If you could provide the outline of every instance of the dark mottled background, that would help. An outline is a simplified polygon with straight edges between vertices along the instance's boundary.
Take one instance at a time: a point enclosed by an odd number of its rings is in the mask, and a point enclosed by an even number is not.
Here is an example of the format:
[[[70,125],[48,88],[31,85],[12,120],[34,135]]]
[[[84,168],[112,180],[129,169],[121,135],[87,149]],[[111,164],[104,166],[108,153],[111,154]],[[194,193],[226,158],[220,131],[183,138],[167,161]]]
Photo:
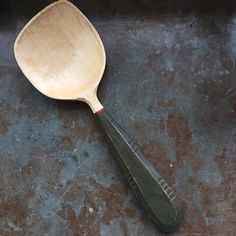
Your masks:
[[[105,46],[107,55],[107,68],[98,93],[101,101],[129,134],[135,136],[142,151],[168,181],[188,203],[185,221],[175,235],[197,236],[202,235],[236,235],[236,96],[236,77],[235,68],[236,46],[236,1],[224,1],[126,0],[73,1],[89,18],[100,34]],[[36,91],[25,78],[16,64],[13,54],[14,39],[24,24],[35,14],[52,1],[17,1],[9,0],[0,2],[0,235],[69,236],[75,235],[102,236],[140,235],[147,236],[161,235],[143,213],[126,184],[109,150],[103,135],[87,105],[77,102],[63,102],[48,99]]]

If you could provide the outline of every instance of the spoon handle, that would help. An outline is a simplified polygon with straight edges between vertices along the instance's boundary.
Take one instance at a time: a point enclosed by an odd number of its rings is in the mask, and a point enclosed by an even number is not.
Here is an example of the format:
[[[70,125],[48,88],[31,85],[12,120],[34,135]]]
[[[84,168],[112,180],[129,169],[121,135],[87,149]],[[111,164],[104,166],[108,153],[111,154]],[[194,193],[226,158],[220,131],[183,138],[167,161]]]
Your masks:
[[[145,158],[136,145],[124,132],[119,126],[107,113],[104,108],[95,113],[101,125],[115,148],[116,159],[128,182],[140,203],[147,214],[162,232],[168,233],[175,232],[184,216],[184,211],[182,205],[171,188],[154,168]]]

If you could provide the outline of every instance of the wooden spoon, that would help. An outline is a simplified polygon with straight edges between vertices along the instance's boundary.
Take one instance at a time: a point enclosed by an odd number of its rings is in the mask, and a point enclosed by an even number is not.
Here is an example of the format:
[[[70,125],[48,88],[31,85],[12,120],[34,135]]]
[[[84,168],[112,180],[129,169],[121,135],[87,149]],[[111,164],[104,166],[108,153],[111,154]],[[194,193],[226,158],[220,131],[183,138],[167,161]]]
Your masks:
[[[127,137],[123,131],[106,112],[97,98],[97,88],[104,71],[106,60],[105,52],[103,44],[96,30],[85,16],[74,5],[67,1],[61,0],[49,5],[30,20],[19,34],[15,42],[14,48],[15,56],[20,68],[31,83],[42,93],[47,96],[55,99],[72,100],[78,100],[86,102],[91,108],[96,115],[111,141],[114,145],[116,152],[116,158],[128,181],[139,201],[149,216],[163,232],[173,232],[178,226],[183,217],[183,213],[182,206],[171,188],[144,157],[131,139]]]

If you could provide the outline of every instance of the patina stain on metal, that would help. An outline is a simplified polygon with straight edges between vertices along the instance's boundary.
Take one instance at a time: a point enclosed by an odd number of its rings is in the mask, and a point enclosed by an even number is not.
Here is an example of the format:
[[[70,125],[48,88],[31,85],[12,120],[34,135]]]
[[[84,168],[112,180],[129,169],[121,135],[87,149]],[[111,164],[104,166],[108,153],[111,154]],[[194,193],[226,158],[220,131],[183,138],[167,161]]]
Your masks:
[[[236,46],[236,3],[232,1],[171,1],[91,1],[73,1],[88,17],[101,35],[107,54],[107,63],[106,72],[99,90],[99,96],[113,117],[120,123],[129,134],[135,136],[142,151],[164,177],[188,203],[185,220],[175,235],[235,235],[236,215],[235,183],[236,175],[236,79],[235,68]],[[144,214],[136,202],[117,166],[100,129],[88,107],[81,103],[60,102],[46,98],[33,89],[21,73],[14,59],[13,52],[13,44],[16,36],[24,24],[36,13],[52,1],[12,1],[0,2],[0,193],[0,235],[153,235],[161,235]]]

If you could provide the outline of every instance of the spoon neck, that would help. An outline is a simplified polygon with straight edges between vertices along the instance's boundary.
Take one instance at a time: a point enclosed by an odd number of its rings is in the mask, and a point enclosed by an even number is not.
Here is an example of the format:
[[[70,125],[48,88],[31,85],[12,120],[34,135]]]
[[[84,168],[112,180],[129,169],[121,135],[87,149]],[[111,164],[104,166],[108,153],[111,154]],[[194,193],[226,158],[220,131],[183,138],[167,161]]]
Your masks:
[[[93,112],[94,113],[95,113],[101,110],[102,108],[103,110],[103,107],[99,100],[98,101],[97,95],[95,90],[93,93],[86,94],[88,95],[83,99],[85,103],[86,102],[89,105]]]

